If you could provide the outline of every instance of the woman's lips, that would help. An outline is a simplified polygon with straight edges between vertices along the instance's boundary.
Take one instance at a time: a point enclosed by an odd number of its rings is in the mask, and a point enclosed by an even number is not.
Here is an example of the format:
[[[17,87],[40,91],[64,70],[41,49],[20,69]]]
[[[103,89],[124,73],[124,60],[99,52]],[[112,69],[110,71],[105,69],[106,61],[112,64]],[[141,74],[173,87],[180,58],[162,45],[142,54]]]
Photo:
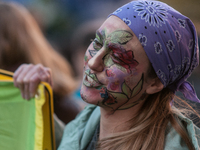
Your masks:
[[[85,73],[83,80],[83,84],[87,87],[92,87],[90,88],[94,87],[98,87],[102,85],[98,80],[95,74],[90,73],[90,70],[86,70]]]

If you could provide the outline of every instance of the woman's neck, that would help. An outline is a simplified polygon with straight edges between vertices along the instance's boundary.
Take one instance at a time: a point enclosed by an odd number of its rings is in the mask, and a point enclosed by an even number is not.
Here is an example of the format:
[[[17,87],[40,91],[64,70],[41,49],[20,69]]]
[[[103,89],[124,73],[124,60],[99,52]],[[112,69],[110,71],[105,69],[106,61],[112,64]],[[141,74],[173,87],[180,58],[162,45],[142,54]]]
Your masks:
[[[144,103],[139,103],[139,104],[131,108],[124,110],[117,110],[113,113],[110,113],[110,110],[104,109],[106,108],[101,108],[101,112],[100,127],[100,133],[99,138],[100,140],[106,137],[113,135],[115,133],[121,132],[124,131],[129,130],[130,126],[130,122],[129,122],[136,114],[142,105]]]

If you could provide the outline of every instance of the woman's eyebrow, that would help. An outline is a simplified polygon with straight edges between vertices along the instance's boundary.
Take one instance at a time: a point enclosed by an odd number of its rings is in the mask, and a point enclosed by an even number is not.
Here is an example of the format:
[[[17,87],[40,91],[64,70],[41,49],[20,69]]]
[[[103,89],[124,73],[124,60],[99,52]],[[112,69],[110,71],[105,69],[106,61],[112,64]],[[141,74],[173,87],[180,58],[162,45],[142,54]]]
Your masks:
[[[105,33],[105,31],[101,31],[101,33],[98,29],[96,32],[96,38],[98,36],[100,41],[104,41],[102,40],[106,38]]]

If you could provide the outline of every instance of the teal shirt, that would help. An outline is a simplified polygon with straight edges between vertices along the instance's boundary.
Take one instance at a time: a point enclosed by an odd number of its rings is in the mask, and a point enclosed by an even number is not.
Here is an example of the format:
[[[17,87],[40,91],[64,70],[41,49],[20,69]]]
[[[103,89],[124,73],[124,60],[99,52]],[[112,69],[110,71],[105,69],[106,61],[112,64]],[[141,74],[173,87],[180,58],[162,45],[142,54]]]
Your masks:
[[[87,146],[91,139],[100,120],[100,108],[97,106],[92,105],[88,105],[76,118],[76,119],[67,124],[65,128],[61,143],[58,149],[59,150],[84,150]],[[164,150],[188,150],[188,149],[186,145],[174,128],[170,128],[170,130],[166,137],[166,141]],[[200,129],[193,124],[192,121],[187,118],[183,116],[179,116],[179,118],[187,123],[187,129],[189,136],[192,140],[193,145],[195,146],[195,150],[199,150],[200,140],[197,136],[200,136]]]

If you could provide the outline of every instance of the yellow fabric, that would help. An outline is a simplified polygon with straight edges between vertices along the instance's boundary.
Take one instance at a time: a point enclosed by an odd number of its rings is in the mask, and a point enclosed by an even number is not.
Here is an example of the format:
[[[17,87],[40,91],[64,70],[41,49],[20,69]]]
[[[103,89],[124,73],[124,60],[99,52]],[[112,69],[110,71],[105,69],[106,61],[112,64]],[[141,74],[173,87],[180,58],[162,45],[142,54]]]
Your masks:
[[[34,146],[35,150],[40,150],[40,149],[42,150],[43,146],[43,129],[44,131],[43,125],[44,127],[43,120],[43,115],[41,109],[42,111],[42,106],[44,105],[45,101],[45,96],[44,85],[40,84],[38,88],[38,91],[39,95],[36,95],[35,98],[36,117],[35,118],[36,127],[35,134],[35,142]]]
[[[0,81],[13,81],[13,77],[12,79],[13,76],[13,73],[2,69],[0,69]]]
[[[55,147],[55,135],[54,128],[53,111],[53,93],[51,88],[49,84],[44,82],[41,83],[45,86],[45,94],[46,100],[44,104],[42,109],[43,115],[44,131],[43,146],[43,150],[53,150],[57,149]]]

